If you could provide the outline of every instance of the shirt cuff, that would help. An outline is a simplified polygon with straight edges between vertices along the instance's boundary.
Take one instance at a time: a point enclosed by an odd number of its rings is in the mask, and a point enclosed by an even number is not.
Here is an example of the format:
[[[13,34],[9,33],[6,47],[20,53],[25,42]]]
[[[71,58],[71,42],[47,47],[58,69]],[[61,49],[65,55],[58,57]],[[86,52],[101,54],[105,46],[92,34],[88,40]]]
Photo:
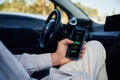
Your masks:
[[[52,67],[52,63],[51,54],[49,53],[45,53],[47,54],[41,54],[37,56],[38,66],[40,71],[41,70],[46,69]]]

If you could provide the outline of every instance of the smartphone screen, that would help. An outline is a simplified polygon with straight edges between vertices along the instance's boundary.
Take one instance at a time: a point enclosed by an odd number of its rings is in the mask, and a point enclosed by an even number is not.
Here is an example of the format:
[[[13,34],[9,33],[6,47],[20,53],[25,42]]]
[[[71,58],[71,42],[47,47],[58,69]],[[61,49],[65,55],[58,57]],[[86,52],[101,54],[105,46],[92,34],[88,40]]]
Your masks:
[[[73,30],[72,35],[71,33],[70,40],[74,41],[73,42],[73,44],[68,45],[67,54],[66,52],[66,57],[72,59],[76,60],[80,58],[80,53],[82,49],[82,46],[84,42],[86,35],[86,30]]]

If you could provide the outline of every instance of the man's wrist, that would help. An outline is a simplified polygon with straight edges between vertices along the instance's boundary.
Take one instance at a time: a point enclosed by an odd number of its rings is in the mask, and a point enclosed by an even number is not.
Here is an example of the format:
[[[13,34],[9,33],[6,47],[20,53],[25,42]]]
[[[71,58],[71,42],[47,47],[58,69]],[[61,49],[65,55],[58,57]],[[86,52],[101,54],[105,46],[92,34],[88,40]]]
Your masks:
[[[58,58],[56,54],[57,53],[51,53],[52,66],[55,66],[59,65]]]

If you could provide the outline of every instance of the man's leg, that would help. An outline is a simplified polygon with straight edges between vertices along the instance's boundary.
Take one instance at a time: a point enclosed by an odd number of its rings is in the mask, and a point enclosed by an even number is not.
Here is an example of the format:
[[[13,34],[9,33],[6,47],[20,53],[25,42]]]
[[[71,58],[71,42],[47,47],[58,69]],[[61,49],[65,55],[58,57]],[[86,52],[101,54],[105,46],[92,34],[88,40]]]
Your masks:
[[[23,67],[11,53],[3,44],[0,40],[0,79],[3,80],[30,80],[30,77],[26,71]]]
[[[87,47],[85,54],[81,59],[77,61],[73,61],[60,67],[59,70],[64,71],[62,72],[69,71],[78,71],[76,72],[80,71],[87,72],[91,80],[108,80],[106,70],[105,61],[106,57],[106,53],[104,48],[102,44],[100,42],[96,41],[89,41],[86,45],[86,49]]]

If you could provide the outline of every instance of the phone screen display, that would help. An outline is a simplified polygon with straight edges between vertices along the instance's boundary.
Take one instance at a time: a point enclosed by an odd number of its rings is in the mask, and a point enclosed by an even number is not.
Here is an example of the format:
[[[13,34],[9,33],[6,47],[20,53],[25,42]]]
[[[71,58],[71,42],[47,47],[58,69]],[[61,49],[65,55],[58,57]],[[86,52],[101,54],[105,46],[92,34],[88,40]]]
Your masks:
[[[73,59],[79,59],[80,55],[80,53],[84,40],[85,40],[86,30],[74,30],[72,33],[70,38],[73,42],[73,44],[68,45],[68,49],[67,52],[66,57]]]

